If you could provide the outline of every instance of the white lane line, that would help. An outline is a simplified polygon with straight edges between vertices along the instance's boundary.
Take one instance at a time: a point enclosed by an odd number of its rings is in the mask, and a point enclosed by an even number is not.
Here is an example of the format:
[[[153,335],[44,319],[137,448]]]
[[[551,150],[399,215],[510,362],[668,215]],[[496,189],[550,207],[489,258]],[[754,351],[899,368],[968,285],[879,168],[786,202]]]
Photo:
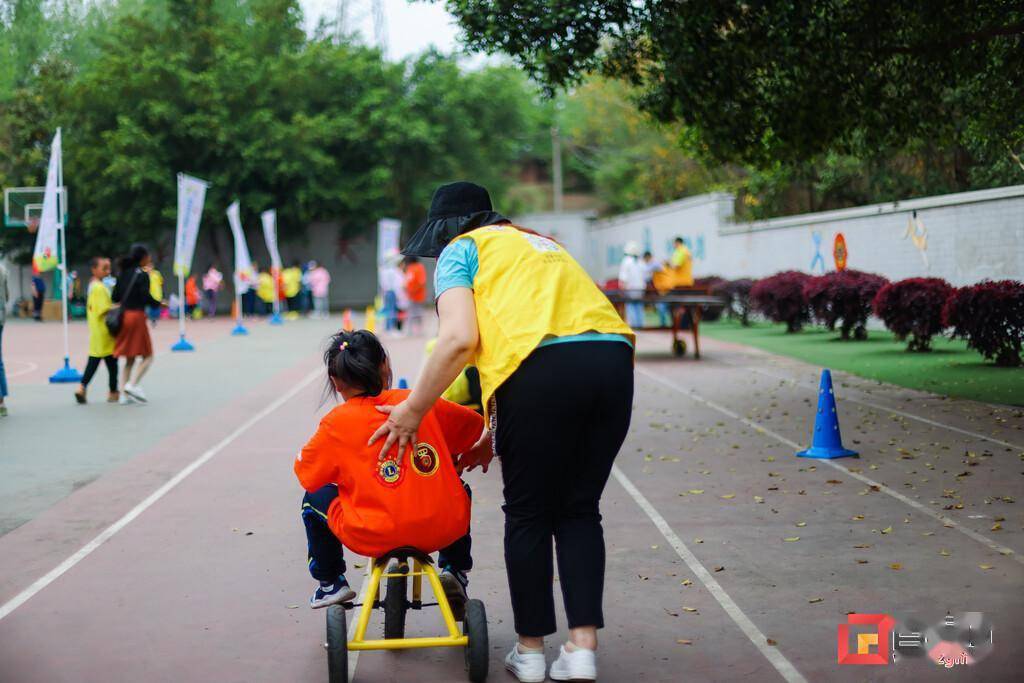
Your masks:
[[[1023,564],[1024,556],[1010,548],[999,543],[922,504],[885,485],[859,473],[855,473],[833,460],[825,459],[818,461],[831,466],[847,475],[872,486],[915,509],[943,523],[946,527],[955,529],[990,548]],[[692,399],[745,424],[760,433],[770,437],[798,451],[804,449],[801,445],[785,437],[754,421],[744,417],[727,408],[669,380],[663,378],[643,368],[637,368],[638,371],[654,381],[685,395]]]
[[[997,438],[939,422],[908,412],[882,405],[875,404],[846,394],[844,401],[855,403],[874,410],[885,411],[935,427],[959,433],[979,440],[983,440],[1010,448],[1024,451],[1024,446],[1005,441]],[[734,367],[740,367],[792,385],[817,391],[818,387],[809,383],[801,382],[766,371],[759,368],[735,365],[730,363]],[[853,391],[863,391],[854,388]]]
[[[21,370],[15,372],[7,371],[5,376],[9,379],[33,372],[38,369],[39,365],[31,361],[17,360],[12,361],[8,360],[5,364],[9,365],[12,363],[24,363],[27,367]]]
[[[806,679],[802,676],[788,659],[775,647],[768,645],[766,637],[738,606],[686,545],[681,540],[660,514],[617,466],[613,466],[612,474],[650,519],[679,556],[704,585],[715,599],[754,645],[788,683],[806,683]]]
[[[294,387],[251,417],[218,443],[203,453],[119,519],[113,523],[85,545],[54,568],[0,607],[0,620],[5,618],[22,605],[96,550],[168,493],[189,476],[247,431],[293,398],[315,380],[323,376],[323,370],[318,368],[306,376]]]

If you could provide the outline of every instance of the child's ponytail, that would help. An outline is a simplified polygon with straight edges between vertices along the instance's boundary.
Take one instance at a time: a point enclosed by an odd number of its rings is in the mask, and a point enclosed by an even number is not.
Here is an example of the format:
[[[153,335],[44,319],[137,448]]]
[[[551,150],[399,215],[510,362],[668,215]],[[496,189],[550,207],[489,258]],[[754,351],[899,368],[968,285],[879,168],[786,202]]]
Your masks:
[[[331,378],[338,380],[342,384],[356,390],[361,396],[377,396],[391,385],[390,367],[387,376],[383,375],[381,370],[388,360],[387,352],[374,334],[365,329],[351,332],[341,331],[331,337],[325,350],[323,358],[328,376],[324,394],[324,399],[335,394],[336,390]]]

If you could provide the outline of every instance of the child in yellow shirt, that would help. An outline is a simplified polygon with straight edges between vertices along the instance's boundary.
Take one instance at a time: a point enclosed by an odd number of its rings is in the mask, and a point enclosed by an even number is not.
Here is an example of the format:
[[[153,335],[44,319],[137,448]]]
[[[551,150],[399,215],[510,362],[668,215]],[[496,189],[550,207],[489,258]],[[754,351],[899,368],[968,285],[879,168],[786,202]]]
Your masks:
[[[89,356],[80,388],[74,394],[76,401],[80,404],[85,404],[87,387],[102,360],[107,368],[109,385],[108,402],[115,403],[119,400],[118,381],[118,364],[113,354],[115,342],[106,325],[105,316],[112,306],[111,294],[102,280],[111,273],[111,263],[109,258],[101,257],[94,257],[89,261],[92,277],[89,284],[87,299],[87,320],[89,331]]]

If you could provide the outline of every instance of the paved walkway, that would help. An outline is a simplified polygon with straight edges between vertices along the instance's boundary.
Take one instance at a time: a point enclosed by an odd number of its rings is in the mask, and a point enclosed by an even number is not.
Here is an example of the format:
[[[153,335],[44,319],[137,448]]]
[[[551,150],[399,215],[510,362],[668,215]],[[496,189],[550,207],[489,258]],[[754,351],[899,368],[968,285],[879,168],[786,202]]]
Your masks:
[[[665,337],[654,333],[640,337],[634,421],[603,502],[608,551],[607,628],[602,634],[601,667],[603,681],[824,681],[1017,680],[1024,660],[1013,636],[1024,626],[1024,476],[1024,420],[1019,410],[945,400],[840,375],[835,380],[847,445],[860,450],[862,458],[831,463],[792,457],[810,435],[819,368],[708,340],[701,361],[671,359]],[[324,681],[323,615],[305,608],[309,585],[291,459],[316,426],[321,389],[320,346],[332,322],[298,321],[276,329],[258,321],[247,338],[231,338],[227,320],[190,325],[197,353],[161,355],[146,382],[150,406],[73,405],[69,388],[44,384],[60,354],[58,326],[14,324],[5,329],[4,349],[12,383],[11,414],[0,426],[0,681]],[[983,611],[995,621],[995,650],[982,664],[940,672],[922,661],[883,667],[836,666],[836,628],[849,612],[919,613],[934,619],[948,611]],[[501,556],[500,477],[473,473],[475,568],[470,589],[487,603],[493,652],[491,681],[511,681],[499,661],[514,639]],[[355,661],[355,681],[463,681],[461,651],[427,650],[401,653],[364,653]],[[422,339],[390,343],[398,375],[414,378],[421,362]],[[410,631],[434,629],[433,613],[410,614]],[[157,349],[170,347],[175,328],[159,327]],[[354,558],[350,578],[358,588],[365,559]],[[75,348],[84,348],[81,327],[74,328]]]

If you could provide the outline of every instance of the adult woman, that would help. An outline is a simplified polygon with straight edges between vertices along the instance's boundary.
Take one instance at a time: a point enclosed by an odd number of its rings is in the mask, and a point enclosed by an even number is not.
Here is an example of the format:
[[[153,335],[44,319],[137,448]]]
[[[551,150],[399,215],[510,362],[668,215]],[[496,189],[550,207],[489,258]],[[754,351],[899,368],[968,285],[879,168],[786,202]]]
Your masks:
[[[8,276],[6,268],[3,263],[0,263],[0,417],[7,417],[7,408],[5,404],[5,398],[8,393],[6,378],[2,354],[2,337],[7,310],[9,296],[8,283]]]
[[[152,261],[146,247],[140,244],[133,244],[128,255],[121,259],[119,275],[112,294],[112,302],[120,304],[123,310],[123,323],[115,342],[114,357],[125,358],[124,384],[119,403],[128,404],[132,399],[146,404],[147,398],[140,385],[141,380],[151,365],[153,358],[152,344],[146,321],[146,306],[160,306],[161,302],[152,297],[149,278],[146,269]],[[138,358],[142,359],[132,376]]]
[[[384,450],[413,444],[421,417],[470,361],[478,368],[487,416],[501,461],[505,503],[505,558],[518,642],[506,658],[506,667],[522,681],[544,681],[543,637],[555,632],[551,538],[555,538],[560,580],[571,635],[550,670],[554,680],[596,680],[596,630],[603,626],[602,600],[605,556],[598,504],[615,458],[628,429],[633,391],[632,350],[634,335],[578,263],[555,242],[514,225],[493,210],[486,189],[470,183],[453,183],[435,191],[428,220],[413,237],[405,253],[439,258],[435,281],[440,324],[437,344],[408,400],[385,411],[390,415],[372,440],[385,436]],[[488,466],[487,459],[463,464]]]

